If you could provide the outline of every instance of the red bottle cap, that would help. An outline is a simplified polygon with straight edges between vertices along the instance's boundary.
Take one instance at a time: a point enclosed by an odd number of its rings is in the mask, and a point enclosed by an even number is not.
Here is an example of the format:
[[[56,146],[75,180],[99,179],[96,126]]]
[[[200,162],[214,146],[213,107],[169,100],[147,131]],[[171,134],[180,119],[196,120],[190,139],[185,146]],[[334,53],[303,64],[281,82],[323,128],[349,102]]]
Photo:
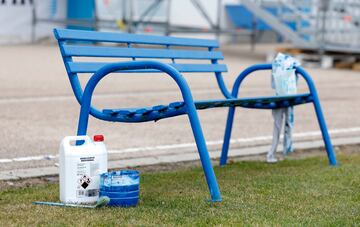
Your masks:
[[[104,136],[102,135],[94,135],[93,140],[96,142],[100,142],[104,141]]]

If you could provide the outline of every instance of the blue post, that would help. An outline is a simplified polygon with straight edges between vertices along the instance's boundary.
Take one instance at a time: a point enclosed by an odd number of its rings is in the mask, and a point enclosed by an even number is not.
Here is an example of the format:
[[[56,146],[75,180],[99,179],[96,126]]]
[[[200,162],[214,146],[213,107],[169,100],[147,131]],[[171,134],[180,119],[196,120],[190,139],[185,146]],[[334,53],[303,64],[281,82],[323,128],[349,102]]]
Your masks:
[[[297,74],[298,73],[304,78],[308,85],[311,94],[313,98],[313,102],[318,121],[322,134],[323,139],[325,146],[330,165],[336,166],[337,164],[335,153],[334,153],[332,145],[328,131],[322,111],[317,92],[313,81],[308,73],[300,67],[299,66],[296,70]]]
[[[236,107],[230,107],[228,113],[225,131],[224,138],[221,155],[220,158],[220,166],[222,166],[226,165],[228,156],[228,152],[230,143],[232,129],[234,118],[235,111]],[[271,69],[271,65],[267,64],[260,64],[258,65],[254,65],[249,67],[240,73],[236,80],[235,80],[232,91],[230,97],[237,98],[238,96],[238,91],[240,86],[242,82],[245,78],[247,76],[253,72],[259,70],[266,70]]]
[[[317,96],[317,95],[312,98],[314,98],[313,102],[316,114],[318,121],[322,134],[323,139],[324,141],[327,154],[329,160],[329,164],[333,166],[336,166],[337,164],[336,156],[335,156],[331,142],[327,127],[325,122],[320,104],[318,97]]]
[[[88,26],[72,25],[68,25],[67,28],[73,29],[92,30],[94,29],[95,19],[95,1],[93,0],[68,0],[67,3],[67,19],[70,20],[75,20],[84,21],[89,23]]]
[[[212,202],[218,202],[222,201],[222,200],[219,188],[216,179],[209,154],[206,145],[204,137],[196,109],[194,103],[186,103],[188,110],[188,115],[193,133],[199,153],[200,158],[204,171],[211,197]]]
[[[234,119],[235,107],[230,107],[228,113],[226,125],[224,138],[220,160],[220,166],[222,166],[226,165],[227,161],[229,147],[231,135],[233,122]]]

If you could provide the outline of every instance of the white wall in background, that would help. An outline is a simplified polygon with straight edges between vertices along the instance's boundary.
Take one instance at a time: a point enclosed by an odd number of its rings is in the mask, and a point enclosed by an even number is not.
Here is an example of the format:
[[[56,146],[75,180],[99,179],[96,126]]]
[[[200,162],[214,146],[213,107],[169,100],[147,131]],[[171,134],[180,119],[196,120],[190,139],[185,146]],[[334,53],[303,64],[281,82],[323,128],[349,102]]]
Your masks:
[[[171,15],[170,20],[171,24],[175,25],[184,26],[188,26],[206,29],[211,28],[208,22],[191,2],[190,0],[172,0]],[[218,1],[216,0],[201,0],[199,1],[207,13],[213,23],[216,24],[217,22],[217,17],[218,11],[217,7]],[[235,4],[240,2],[237,0],[223,0],[221,8],[221,22],[220,26],[223,28],[228,28],[229,26],[224,8],[226,4]],[[200,36],[204,38],[215,38],[215,35],[209,34],[204,34],[200,35],[194,34],[184,34],[184,36],[190,37],[188,36],[198,37]],[[176,34],[180,36],[182,34]]]
[[[110,19],[114,20],[123,18],[123,14],[129,17],[130,13],[129,10],[124,10],[124,5],[126,9],[128,7],[130,0],[96,0],[96,5],[97,17],[100,19]],[[142,13],[155,1],[153,0],[132,0],[133,8],[133,16],[135,20],[139,18]],[[166,15],[166,5],[167,1],[164,1],[164,3],[160,4],[156,14],[154,15],[153,20],[163,20]],[[189,0],[184,0],[187,1]]]
[[[67,0],[35,0],[36,16],[36,18],[40,19],[55,20],[64,20],[66,19],[67,7]],[[36,40],[41,39],[47,37],[53,37],[53,33],[52,32],[53,28],[58,27],[63,27],[65,26],[61,23],[56,23],[42,22],[38,21],[36,24],[35,31],[35,38]]]
[[[37,18],[46,19],[64,19],[66,16],[66,0],[28,0],[22,1],[5,0],[0,2],[0,44],[23,43],[30,42],[34,39],[37,40],[46,37],[51,37],[53,28],[62,25],[42,22],[36,23],[36,27],[33,26],[33,15],[35,11]]]
[[[122,8],[123,4],[123,0],[97,0],[95,1],[96,5],[96,16],[100,19],[108,20],[112,20],[121,19],[123,16],[123,10]]]
[[[18,3],[14,5],[12,0],[7,0],[4,2],[0,2],[0,43],[8,43],[31,42],[31,37],[32,31],[31,27],[32,21],[32,5],[30,1],[26,1],[25,4]]]
[[[171,0],[170,21],[171,25],[180,26],[186,26],[206,29],[210,27],[209,24],[191,2],[191,0]],[[130,12],[125,10],[124,12],[123,7],[129,0],[96,0],[97,16],[100,19],[107,19],[111,20],[122,19],[124,13],[128,16]],[[138,19],[141,14],[143,13],[154,0],[132,0],[134,20]],[[211,19],[215,24],[217,19],[217,0],[200,0],[200,2]],[[156,11],[157,12],[153,17],[152,21],[165,21],[168,1],[164,0]],[[222,17],[221,19],[223,28],[228,26],[224,9],[224,4],[239,3],[239,0],[222,0]],[[190,36],[190,34],[186,34],[186,36]]]
[[[0,44],[9,43],[19,43],[30,42],[34,39],[37,40],[47,37],[52,37],[52,29],[55,27],[63,27],[64,25],[60,23],[37,22],[35,28],[33,28],[33,8],[35,9],[36,17],[40,19],[65,20],[66,16],[66,6],[67,0],[24,0],[24,4],[21,4],[22,0],[18,0],[13,4],[14,0],[0,0]],[[202,28],[209,28],[209,24],[205,20],[192,4],[190,0],[172,0],[170,23],[174,25],[188,26]],[[111,20],[121,19],[124,12],[129,15],[129,11],[123,9],[123,0],[96,0],[97,18]],[[202,4],[214,23],[216,22],[217,14],[217,0],[199,0]],[[136,20],[153,0],[131,0],[134,5],[134,17]],[[162,3],[153,18],[156,21],[162,21],[166,19],[167,0],[164,5]],[[223,5],[230,3],[237,3],[239,0],[223,0]],[[222,25],[226,27],[226,23],[225,13],[223,12]],[[190,34],[186,34],[188,37]]]

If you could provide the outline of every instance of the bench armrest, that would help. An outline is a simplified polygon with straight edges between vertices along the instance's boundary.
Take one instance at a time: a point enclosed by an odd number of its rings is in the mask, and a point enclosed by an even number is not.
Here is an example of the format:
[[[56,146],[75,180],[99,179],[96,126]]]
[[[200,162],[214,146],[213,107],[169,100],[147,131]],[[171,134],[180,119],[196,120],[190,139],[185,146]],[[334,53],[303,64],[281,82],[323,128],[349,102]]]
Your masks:
[[[256,71],[267,70],[271,70],[273,65],[269,64],[257,64],[247,68],[239,74],[239,75],[235,81],[233,87],[232,92],[232,96],[237,97],[240,86],[242,82],[245,78],[246,77]],[[311,77],[304,69],[300,67],[296,67],[296,74],[302,76],[306,82],[308,86],[310,92],[313,96],[317,96],[317,92],[313,81]]]
[[[113,72],[118,71],[125,70],[148,69],[156,69],[163,72],[171,77],[175,81],[179,88],[182,95],[184,101],[187,106],[192,105],[194,106],[190,107],[195,109],[194,103],[190,89],[186,81],[179,71],[173,67],[165,63],[160,62],[156,61],[131,61],[125,62],[110,63],[104,66],[94,73],[89,80],[86,85],[83,93],[81,97],[81,106],[80,119],[88,119],[86,117],[89,113],[93,116],[100,119],[110,121],[118,121],[115,116],[110,116],[105,114],[101,111],[91,106],[91,100],[93,92],[95,88],[99,81],[107,75]],[[80,120],[78,129],[84,129],[87,125],[87,121]],[[81,135],[81,132],[78,132],[78,135]]]

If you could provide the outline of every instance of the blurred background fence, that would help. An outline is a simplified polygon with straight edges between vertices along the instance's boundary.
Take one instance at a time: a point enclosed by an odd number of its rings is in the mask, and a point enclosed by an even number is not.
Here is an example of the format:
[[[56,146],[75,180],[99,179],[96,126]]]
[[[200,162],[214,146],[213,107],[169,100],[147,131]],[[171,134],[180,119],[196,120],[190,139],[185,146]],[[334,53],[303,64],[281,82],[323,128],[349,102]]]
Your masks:
[[[140,33],[173,34],[191,36],[211,36],[226,42],[246,41],[254,44],[260,41],[275,41],[279,42],[288,41],[296,47],[312,49],[323,51],[334,51],[360,53],[360,2],[356,0],[218,0],[0,0],[0,44],[34,42],[52,37],[52,27],[66,27],[79,29],[106,30]]]

